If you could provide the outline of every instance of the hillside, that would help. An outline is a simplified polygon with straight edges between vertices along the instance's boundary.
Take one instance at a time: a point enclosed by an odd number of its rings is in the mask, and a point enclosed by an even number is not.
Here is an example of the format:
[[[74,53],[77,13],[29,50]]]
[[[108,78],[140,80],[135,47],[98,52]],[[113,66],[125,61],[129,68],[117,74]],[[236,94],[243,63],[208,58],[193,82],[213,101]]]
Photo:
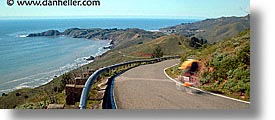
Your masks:
[[[202,51],[198,58],[201,59],[202,63],[201,69],[198,73],[201,79],[200,81],[202,85],[201,87],[206,89],[212,91],[228,95],[238,96],[240,99],[249,100],[250,96],[250,30],[247,30],[234,37],[218,43]]]
[[[199,88],[205,89],[205,90],[217,93],[226,95],[232,97],[249,101],[250,97],[250,30],[246,30],[240,33],[236,36],[216,43],[211,45],[205,46],[204,48],[185,51],[183,57],[182,55],[182,60],[186,60],[186,58],[194,58],[200,60],[200,67],[197,73],[196,72],[196,77],[200,80],[200,84]],[[176,78],[182,71],[178,69],[179,65],[166,70],[171,77]]]
[[[180,36],[174,35],[170,35],[168,36],[164,36],[153,40],[145,43],[140,43],[121,50],[122,52],[128,55],[143,57],[151,57],[151,55],[156,46],[160,46],[160,47],[164,53],[164,55],[178,55],[184,52],[184,47],[186,47],[185,41],[187,41],[187,38]]]
[[[246,15],[248,16],[240,17],[224,17],[212,19],[207,19],[205,20],[192,23],[183,23],[183,24],[170,27],[161,29],[160,30],[165,33],[170,34],[175,34],[182,35],[188,37],[196,37],[205,39],[210,43],[212,43],[220,41],[226,38],[230,38],[236,36],[238,33],[250,28],[250,15]]]

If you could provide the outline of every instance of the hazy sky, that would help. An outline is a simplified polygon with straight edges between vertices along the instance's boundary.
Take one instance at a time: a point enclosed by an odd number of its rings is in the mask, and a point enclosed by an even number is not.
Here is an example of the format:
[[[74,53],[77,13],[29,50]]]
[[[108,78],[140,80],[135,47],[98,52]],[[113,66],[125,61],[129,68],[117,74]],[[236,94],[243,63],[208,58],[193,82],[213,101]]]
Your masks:
[[[9,6],[6,4],[6,0],[1,0],[0,5],[0,18],[5,18],[17,16],[18,17],[41,17],[39,16],[48,17],[64,17],[62,16],[71,17],[137,17],[160,18],[197,18],[195,17],[204,18],[214,18],[224,16],[243,16],[249,13],[250,5],[249,0],[100,0],[102,6],[93,7],[95,6],[85,7],[47,7],[27,6],[21,7],[14,4],[13,6]]]

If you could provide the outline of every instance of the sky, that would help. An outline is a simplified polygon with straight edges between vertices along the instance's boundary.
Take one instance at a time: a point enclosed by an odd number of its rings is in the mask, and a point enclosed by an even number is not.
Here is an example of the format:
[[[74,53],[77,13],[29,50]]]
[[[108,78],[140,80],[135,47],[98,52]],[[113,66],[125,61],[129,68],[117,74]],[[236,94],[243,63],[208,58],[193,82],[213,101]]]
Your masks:
[[[0,5],[0,18],[11,18],[13,17],[18,18],[39,17],[37,18],[64,17],[108,17],[113,18],[111,17],[142,18],[215,18],[225,16],[244,16],[249,14],[250,8],[250,0],[98,0],[101,2],[101,6],[78,7],[50,6],[45,7],[37,6],[17,6],[16,3],[17,0],[15,0],[15,4],[12,6],[8,6],[5,0],[1,0]]]

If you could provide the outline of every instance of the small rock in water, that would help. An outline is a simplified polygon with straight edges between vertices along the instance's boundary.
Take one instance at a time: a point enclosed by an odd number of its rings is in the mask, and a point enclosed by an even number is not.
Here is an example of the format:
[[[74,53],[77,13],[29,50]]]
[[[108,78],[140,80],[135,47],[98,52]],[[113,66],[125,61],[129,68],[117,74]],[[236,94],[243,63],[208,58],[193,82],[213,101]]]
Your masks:
[[[85,60],[91,61],[89,60],[94,60],[96,58],[92,56],[90,56],[90,57]]]

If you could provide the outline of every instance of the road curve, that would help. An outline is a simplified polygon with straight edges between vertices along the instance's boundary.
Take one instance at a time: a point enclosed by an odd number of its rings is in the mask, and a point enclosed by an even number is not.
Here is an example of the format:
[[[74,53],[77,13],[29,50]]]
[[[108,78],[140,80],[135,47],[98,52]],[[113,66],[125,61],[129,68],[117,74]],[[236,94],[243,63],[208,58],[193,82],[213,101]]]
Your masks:
[[[114,93],[116,102],[118,109],[245,109],[249,108],[249,104],[244,103],[220,97],[219,97],[204,93],[194,94],[190,94],[178,88],[176,84],[166,77],[163,71],[165,68],[173,65],[179,62],[179,60],[168,60],[158,63],[140,66],[129,70],[116,78],[115,83]]]

